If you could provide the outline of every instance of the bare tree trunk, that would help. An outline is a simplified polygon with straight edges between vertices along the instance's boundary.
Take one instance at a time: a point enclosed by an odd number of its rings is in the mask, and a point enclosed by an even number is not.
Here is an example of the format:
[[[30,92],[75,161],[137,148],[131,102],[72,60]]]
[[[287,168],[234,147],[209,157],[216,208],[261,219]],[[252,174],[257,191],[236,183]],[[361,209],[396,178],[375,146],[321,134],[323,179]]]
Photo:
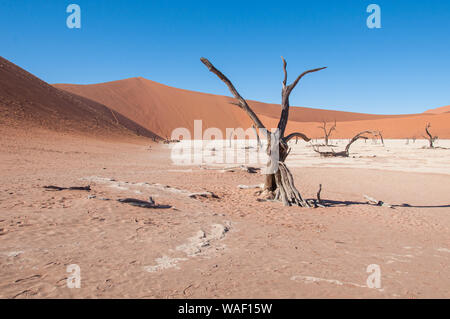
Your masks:
[[[331,134],[335,129],[336,131],[336,121],[335,121],[333,126],[327,131],[326,125],[327,127],[327,122],[325,121],[324,120],[322,126],[319,126],[319,128],[323,129],[324,133],[324,136],[325,146],[328,146],[329,144],[329,138]]]
[[[379,132],[378,130],[377,135],[378,136],[379,136],[383,146],[385,146],[384,141],[384,139],[380,130]]]
[[[244,110],[254,123],[254,128],[258,128],[266,137],[268,141],[266,151],[269,158],[264,187],[264,192],[266,195],[276,199],[282,200],[285,206],[297,205],[304,207],[309,207],[309,205],[301,196],[299,192],[295,187],[292,174],[284,163],[290,151],[287,142],[294,137],[300,137],[307,141],[311,140],[302,133],[292,133],[286,137],[284,136],[289,116],[289,97],[292,91],[296,86],[301,78],[307,74],[325,69],[325,67],[306,71],[299,75],[293,83],[287,86],[287,64],[284,58],[282,58],[283,63],[284,77],[282,88],[281,116],[275,133],[269,132],[257,116],[237,91],[229,79],[218,70],[205,58],[201,58],[201,62],[213,73],[217,75],[227,86],[232,94],[239,102],[233,103]],[[269,171],[269,168],[275,168],[275,171]]]
[[[432,135],[429,130],[429,129],[431,126],[430,122],[429,124],[428,122],[425,128],[426,133],[428,137],[427,137],[429,141],[429,147],[432,148],[436,147],[434,145],[435,140],[439,139],[438,138],[437,136],[432,136]]]

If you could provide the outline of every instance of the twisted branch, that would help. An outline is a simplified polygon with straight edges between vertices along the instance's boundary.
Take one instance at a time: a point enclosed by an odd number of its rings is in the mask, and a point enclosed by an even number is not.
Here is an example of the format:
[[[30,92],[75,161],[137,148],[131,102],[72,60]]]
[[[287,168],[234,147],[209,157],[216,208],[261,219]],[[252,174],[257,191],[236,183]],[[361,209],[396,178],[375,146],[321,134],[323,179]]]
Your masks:
[[[200,60],[210,71],[218,76],[227,86],[232,94],[238,101],[237,105],[243,109],[249,116],[254,123],[255,126],[260,129],[264,132],[267,131],[265,127],[258,117],[249,106],[246,101],[239,93],[231,82],[225,75],[215,68],[213,64],[207,59],[202,57]]]
[[[288,141],[295,137],[299,137],[303,139],[304,141],[309,142],[311,139],[306,136],[305,134],[298,132],[294,132],[283,138],[283,141],[286,143],[290,142]]]
[[[280,137],[283,138],[284,136],[286,126],[288,121],[289,111],[289,97],[292,91],[296,86],[302,77],[307,74],[319,71],[324,69],[327,67],[318,68],[309,70],[304,72],[298,76],[294,82],[287,86],[287,63],[285,59],[281,56],[283,63],[284,79],[282,89],[282,101],[281,106],[282,110],[279,122],[277,126],[280,131]]]

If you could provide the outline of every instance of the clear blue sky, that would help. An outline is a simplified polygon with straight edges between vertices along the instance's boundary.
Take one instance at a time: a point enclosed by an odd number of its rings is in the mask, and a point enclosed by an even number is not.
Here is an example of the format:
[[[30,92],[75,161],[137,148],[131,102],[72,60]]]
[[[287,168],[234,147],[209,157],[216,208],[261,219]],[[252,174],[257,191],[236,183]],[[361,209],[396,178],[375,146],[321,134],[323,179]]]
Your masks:
[[[229,94],[224,85],[200,63],[199,58],[205,56],[227,75],[245,98],[268,102],[279,103],[282,75],[281,55],[287,59],[290,80],[307,68],[328,66],[327,70],[307,76],[291,96],[291,105],[315,107],[359,112],[396,114],[421,112],[427,109],[450,104],[450,1],[381,0],[361,1],[357,0],[233,1],[190,1],[74,0],[0,0],[0,54],[46,81],[52,83],[96,83],[140,76],[175,87],[217,94]],[[66,28],[66,6],[72,3],[80,4],[82,16],[82,28],[78,30]],[[366,7],[373,2],[381,6],[382,29],[369,29],[366,25]]]

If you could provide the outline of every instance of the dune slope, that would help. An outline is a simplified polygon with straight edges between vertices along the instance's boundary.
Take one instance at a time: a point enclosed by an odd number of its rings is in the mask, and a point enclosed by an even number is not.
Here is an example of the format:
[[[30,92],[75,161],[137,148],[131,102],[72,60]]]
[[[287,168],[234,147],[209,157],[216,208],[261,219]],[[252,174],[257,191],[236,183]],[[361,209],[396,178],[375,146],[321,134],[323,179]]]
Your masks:
[[[0,56],[0,121],[10,126],[26,128],[37,127],[65,132],[79,132],[98,135],[141,135],[149,137],[157,137],[154,133],[118,113],[99,103],[77,95],[55,88]]]
[[[90,85],[56,84],[54,86],[63,90],[80,95],[104,104],[163,137],[170,137],[172,132],[176,128],[183,127],[189,129],[193,135],[194,120],[202,120],[203,130],[212,127],[219,128],[225,136],[226,128],[249,128],[251,123],[247,116],[239,107],[229,104],[234,100],[230,97],[195,92],[171,87],[139,77],[116,81]],[[367,129],[382,130],[386,138],[403,138],[420,137],[427,121],[430,121],[441,137],[450,137],[450,129],[446,128],[448,117],[444,115],[436,117],[431,114],[379,115],[356,113],[300,107],[291,107],[288,133],[292,131],[301,131],[312,137],[320,137],[322,133],[317,124],[325,120],[332,123],[335,119],[338,123],[338,130],[334,137],[351,138],[359,131]],[[277,126],[281,106],[254,101],[248,102],[268,128],[272,128]]]
[[[449,113],[450,111],[450,105],[446,106],[444,106],[428,110],[423,113],[432,114],[438,114]]]

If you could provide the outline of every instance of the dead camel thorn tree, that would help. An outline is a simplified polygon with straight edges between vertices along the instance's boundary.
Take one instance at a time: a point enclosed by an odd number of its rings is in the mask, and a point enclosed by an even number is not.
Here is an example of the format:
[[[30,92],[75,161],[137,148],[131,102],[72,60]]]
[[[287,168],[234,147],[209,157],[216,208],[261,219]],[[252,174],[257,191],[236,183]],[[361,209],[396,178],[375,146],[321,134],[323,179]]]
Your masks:
[[[329,137],[330,137],[332,132],[336,130],[336,121],[334,121],[334,125],[327,130],[326,125],[327,127],[327,122],[325,121],[322,122],[324,123],[320,126],[317,127],[320,128],[324,131],[324,136],[325,146],[329,146]]]
[[[295,205],[305,207],[311,206],[304,200],[294,184],[293,177],[290,171],[287,167],[284,162],[290,151],[288,144],[289,140],[295,137],[299,137],[307,141],[311,141],[304,133],[296,132],[285,136],[285,131],[289,115],[289,96],[300,80],[304,75],[325,69],[326,67],[308,70],[299,75],[291,84],[287,85],[287,63],[282,56],[284,76],[282,84],[281,113],[276,132],[269,132],[245,100],[238,92],[229,79],[222,73],[206,58],[200,58],[201,62],[213,73],[221,80],[225,83],[237,102],[231,102],[245,111],[252,121],[255,127],[266,137],[268,142],[266,151],[269,159],[267,165],[266,177],[264,187],[263,194],[269,198],[282,201],[285,206]]]
[[[425,125],[425,130],[427,135],[426,137],[429,141],[429,147],[431,148],[435,148],[434,143],[438,138],[438,136],[434,136],[430,133],[429,129],[431,126],[430,122],[429,124],[428,122],[426,126]]]
[[[314,144],[313,147],[314,151],[320,154],[320,156],[325,157],[349,157],[349,153],[350,147],[353,143],[360,139],[362,139],[366,140],[370,137],[367,136],[379,137],[384,145],[384,141],[381,132],[377,131],[362,131],[354,136],[349,142],[346,146],[345,150],[340,152],[335,152],[334,150],[328,151],[320,151],[318,147]]]

